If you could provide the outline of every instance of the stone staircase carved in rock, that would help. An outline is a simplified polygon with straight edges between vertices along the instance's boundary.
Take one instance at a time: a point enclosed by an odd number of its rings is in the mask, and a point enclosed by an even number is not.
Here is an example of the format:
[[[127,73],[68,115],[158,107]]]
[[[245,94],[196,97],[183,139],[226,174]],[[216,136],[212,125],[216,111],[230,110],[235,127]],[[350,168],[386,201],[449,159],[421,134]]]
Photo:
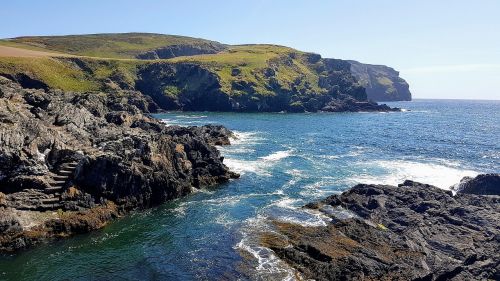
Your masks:
[[[62,207],[61,200],[61,195],[71,179],[78,164],[79,163],[75,161],[62,164],[59,169],[52,177],[51,181],[49,182],[50,186],[43,191],[50,196],[41,200],[42,204],[39,209],[48,210],[54,210],[58,209]]]

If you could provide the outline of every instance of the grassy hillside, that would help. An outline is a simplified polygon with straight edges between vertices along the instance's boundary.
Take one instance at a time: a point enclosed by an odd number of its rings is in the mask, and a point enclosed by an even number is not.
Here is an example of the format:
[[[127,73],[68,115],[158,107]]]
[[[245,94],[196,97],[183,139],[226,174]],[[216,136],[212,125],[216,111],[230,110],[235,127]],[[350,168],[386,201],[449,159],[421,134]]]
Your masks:
[[[61,57],[23,58],[0,57],[0,73],[16,76],[23,73],[44,83],[51,88],[58,88],[63,90],[80,91],[102,90],[106,88],[103,84],[106,79],[115,80],[119,78],[133,85],[138,67],[152,63],[177,64],[198,64],[216,74],[220,80],[223,91],[230,95],[240,95],[245,93],[241,90],[235,89],[234,84],[242,83],[253,89],[253,91],[261,95],[275,95],[268,83],[275,83],[285,90],[291,91],[293,86],[297,89],[320,94],[326,91],[318,86],[318,75],[310,66],[307,61],[307,54],[287,47],[268,45],[247,45],[230,47],[227,51],[216,54],[179,57],[173,59],[149,61],[134,59],[103,59],[96,57],[69,58]]]
[[[170,60],[172,62],[187,62],[200,64],[215,72],[221,80],[222,87],[224,91],[232,95],[236,95],[241,94],[239,90],[235,89],[234,85],[243,82],[251,86],[255,91],[262,95],[272,95],[276,93],[269,87],[265,87],[272,83],[279,84],[282,89],[291,91],[294,86],[300,90],[302,89],[317,93],[324,93],[324,89],[321,89],[318,85],[318,74],[308,66],[307,54],[287,47],[271,45],[245,45],[230,47],[227,51],[211,55],[203,55],[187,57],[181,57]]]
[[[178,45],[183,46],[194,46],[202,48],[206,47],[223,45],[217,42],[201,39],[182,36],[143,33],[125,33],[121,34],[99,34],[83,35],[20,37],[6,40],[1,40],[0,44],[32,49],[52,51],[76,55],[93,57],[108,58],[135,58],[139,55],[149,51],[170,46]]]
[[[289,110],[296,111],[316,111],[324,107],[334,99],[349,96],[361,101],[367,97],[363,88],[359,86],[351,74],[349,64],[344,61],[331,59],[323,59],[317,54],[307,53],[283,46],[269,45],[249,45],[229,46],[211,41],[187,37],[151,34],[130,33],[47,37],[21,37],[5,41],[0,41],[0,45],[7,45],[11,47],[50,52],[37,57],[14,57],[2,56],[0,46],[0,74],[16,80],[26,87],[50,88],[81,92],[88,91],[107,91],[111,89],[123,89],[138,90],[152,97],[166,109],[203,110],[275,111]],[[157,59],[161,57],[170,59]]]
[[[136,60],[122,60],[67,57],[39,57],[35,58],[19,57],[0,57],[0,75],[16,78],[18,81],[23,82],[27,76],[30,79],[38,81],[49,88],[67,91],[85,92],[90,91],[102,91],[114,88],[132,88],[135,82],[137,70],[140,66],[147,63],[146,61]],[[122,83],[121,87],[115,83]]]

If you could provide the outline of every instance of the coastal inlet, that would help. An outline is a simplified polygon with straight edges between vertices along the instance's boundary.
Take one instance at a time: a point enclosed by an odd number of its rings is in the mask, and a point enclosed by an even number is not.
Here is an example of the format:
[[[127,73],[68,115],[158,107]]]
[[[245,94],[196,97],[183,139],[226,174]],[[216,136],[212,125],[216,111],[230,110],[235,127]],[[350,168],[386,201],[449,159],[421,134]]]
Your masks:
[[[124,217],[99,231],[41,246],[14,256],[3,256],[0,260],[0,279],[46,280],[61,279],[82,280],[90,278],[99,280],[124,278],[132,280],[145,279],[194,280],[217,279],[295,279],[295,272],[259,241],[258,234],[269,230],[272,226],[269,221],[290,222],[306,226],[322,226],[328,222],[329,217],[300,208],[306,204],[339,193],[358,183],[382,183],[395,185],[409,179],[435,185],[443,189],[448,189],[463,177],[499,171],[500,163],[499,126],[500,103],[473,101],[438,101],[418,100],[413,102],[389,104],[410,111],[383,113],[250,114],[222,113],[168,113],[154,116],[167,124],[189,125],[222,124],[236,133],[231,146],[219,147],[226,165],[232,170],[241,174],[240,179],[172,201],[154,209]]]

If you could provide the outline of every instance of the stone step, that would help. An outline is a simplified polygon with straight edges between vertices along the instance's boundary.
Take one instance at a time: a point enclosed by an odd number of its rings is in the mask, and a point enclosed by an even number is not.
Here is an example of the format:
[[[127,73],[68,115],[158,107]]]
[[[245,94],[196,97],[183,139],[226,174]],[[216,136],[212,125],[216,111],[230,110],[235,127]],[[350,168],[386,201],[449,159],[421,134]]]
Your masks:
[[[38,208],[44,211],[52,210],[56,210],[62,208],[63,206],[62,204],[58,203],[54,204],[43,204]]]
[[[56,174],[60,176],[69,176],[73,174],[74,172],[74,170],[59,170]]]
[[[16,207],[17,210],[23,210],[32,211],[36,211],[38,210],[38,206],[27,205],[23,205],[23,206]]]
[[[55,203],[53,204],[42,204],[37,206],[31,205],[25,205],[18,207],[16,207],[17,210],[36,211],[48,211],[55,210],[59,209],[63,207],[63,205],[59,203]]]
[[[60,198],[53,197],[55,198],[45,198],[40,201],[44,204],[51,204],[60,202]]]
[[[62,191],[63,187],[61,186],[54,186],[52,187],[51,187],[44,189],[44,192],[47,193],[56,193],[53,195],[59,194],[56,192],[61,191]]]
[[[67,175],[56,175],[52,177],[53,180],[58,181],[63,181],[63,180],[65,181],[70,177]]]
[[[67,181],[63,180],[54,180],[49,183],[52,187],[59,186],[63,186],[65,185]]]

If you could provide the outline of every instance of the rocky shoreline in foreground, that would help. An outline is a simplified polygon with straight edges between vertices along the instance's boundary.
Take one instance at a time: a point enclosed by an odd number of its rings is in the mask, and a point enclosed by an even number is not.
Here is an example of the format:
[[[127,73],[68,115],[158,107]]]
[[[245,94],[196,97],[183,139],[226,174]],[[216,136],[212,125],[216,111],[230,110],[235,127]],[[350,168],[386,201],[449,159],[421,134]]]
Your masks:
[[[187,195],[201,188],[226,182],[240,175],[230,171],[223,163],[223,158],[214,145],[229,145],[232,132],[221,126],[183,127],[166,125],[147,115],[158,111],[158,106],[148,97],[134,91],[119,91],[111,93],[75,93],[52,90],[25,89],[10,80],[0,77],[0,251],[10,251],[26,248],[45,240],[88,232],[102,227],[109,221],[132,210],[154,206],[169,200]]]
[[[318,212],[332,220],[325,226],[311,227],[277,221],[273,221],[276,232],[269,232],[262,235],[260,244],[273,250],[276,255],[296,270],[304,279],[327,280],[500,280],[500,174],[487,174],[471,178],[465,178],[454,187],[457,194],[429,185],[410,181],[406,181],[398,186],[359,184],[339,195],[333,195],[319,202],[311,203],[304,207],[310,210]]]

